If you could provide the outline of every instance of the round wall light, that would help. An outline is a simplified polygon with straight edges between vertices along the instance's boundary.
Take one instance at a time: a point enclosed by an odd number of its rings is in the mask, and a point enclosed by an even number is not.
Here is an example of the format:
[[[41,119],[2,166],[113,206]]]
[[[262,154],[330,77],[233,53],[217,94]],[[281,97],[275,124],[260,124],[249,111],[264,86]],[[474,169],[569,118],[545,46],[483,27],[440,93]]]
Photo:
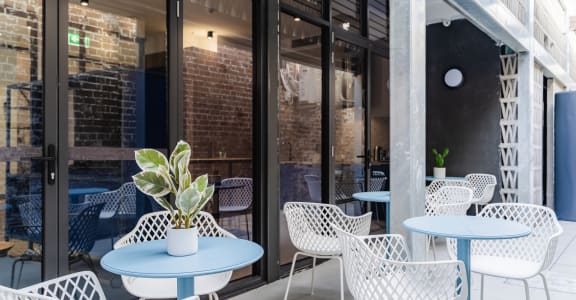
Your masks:
[[[451,68],[445,72],[444,77],[444,82],[447,87],[452,88],[456,88],[461,87],[464,81],[464,77],[463,74],[461,70],[457,68]]]

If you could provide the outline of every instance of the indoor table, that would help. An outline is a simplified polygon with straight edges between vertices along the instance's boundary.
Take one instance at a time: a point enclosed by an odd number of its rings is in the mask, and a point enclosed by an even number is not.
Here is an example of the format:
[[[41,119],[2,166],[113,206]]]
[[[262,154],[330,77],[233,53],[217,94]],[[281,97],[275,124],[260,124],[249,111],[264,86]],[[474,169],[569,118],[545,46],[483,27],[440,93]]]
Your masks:
[[[423,216],[410,218],[403,222],[404,227],[411,231],[432,236],[457,239],[457,254],[458,260],[464,261],[468,282],[468,295],[467,299],[470,299],[470,284],[471,280],[470,273],[470,262],[471,240],[484,240],[505,239],[518,238],[528,236],[531,232],[530,228],[522,224],[516,222],[495,218],[489,218],[474,216]]]
[[[434,180],[466,180],[465,177],[445,176],[447,177],[443,178],[436,178],[433,176],[426,176],[425,179],[428,182],[430,182]]]
[[[199,237],[197,254],[177,257],[169,255],[166,250],[166,239],[143,242],[131,245],[110,251],[102,258],[100,263],[104,269],[115,274],[135,277],[154,278],[177,278],[177,295],[180,300],[194,295],[194,277],[219,273],[242,268],[255,262],[263,256],[263,249],[260,245],[247,240],[222,237]]]
[[[386,215],[385,214],[386,221],[386,233],[390,232],[390,191],[374,191],[372,192],[362,192],[354,193],[351,197],[360,201],[369,202],[378,204],[379,203],[385,203]]]

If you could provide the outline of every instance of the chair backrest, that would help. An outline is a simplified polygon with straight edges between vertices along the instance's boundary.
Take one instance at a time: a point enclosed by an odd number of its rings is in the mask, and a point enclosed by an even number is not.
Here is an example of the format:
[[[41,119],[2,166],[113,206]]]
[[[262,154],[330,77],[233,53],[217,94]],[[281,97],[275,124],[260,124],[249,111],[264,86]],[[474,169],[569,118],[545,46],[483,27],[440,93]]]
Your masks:
[[[159,211],[146,214],[141,217],[132,231],[131,231],[114,244],[114,250],[129,245],[154,240],[162,239],[166,238],[167,228],[172,227],[171,216],[168,211]],[[191,220],[191,224],[195,224],[198,229],[199,236],[228,237],[235,238],[235,236],[218,225],[218,224],[211,214],[201,211],[195,218]]]
[[[136,215],[136,185],[132,182],[126,182],[117,190],[121,193],[122,199],[118,210],[118,214],[123,215]]]
[[[315,175],[304,175],[304,179],[307,185],[309,193],[310,199],[313,202],[321,203],[321,179],[319,176]]]
[[[532,232],[529,236],[521,238],[500,240],[485,240],[472,241],[472,255],[491,255],[526,260],[539,263],[542,263],[542,270],[546,269],[550,264],[555,253],[558,239],[563,230],[557,219],[555,212],[551,209],[547,207],[532,204],[510,203],[488,204],[478,215],[484,217],[499,218],[517,222],[525,225],[531,228]]]
[[[426,198],[425,207],[425,214],[429,216],[442,215],[465,215],[472,203],[472,197],[473,193],[470,188],[459,186],[443,186],[437,191]]]
[[[381,191],[383,188],[386,177],[372,177],[371,176],[370,181],[368,188],[368,191]]]
[[[221,189],[218,193],[219,208],[228,207],[235,207],[239,209],[247,209],[251,206],[253,199],[253,182],[252,178],[235,177],[233,178],[227,178],[222,180],[221,183],[223,185],[228,184],[239,185],[241,186],[237,188]]]
[[[473,190],[473,186],[466,180],[457,180],[439,179],[435,179],[427,186],[426,190],[426,194],[429,195],[434,193],[438,191],[441,187],[448,186],[454,186],[467,187]]]
[[[345,215],[338,206],[330,204],[303,202],[287,202],[283,209],[286,219],[290,238],[295,247],[303,251],[339,251],[339,247],[335,242],[337,237],[335,231],[331,226],[332,224],[350,233],[366,235],[370,231],[371,213],[356,217]]]
[[[476,173],[466,174],[465,178],[470,184],[473,188],[474,193],[473,197],[476,202],[480,204],[485,204],[489,203],[492,199],[495,189],[497,182],[495,175],[488,174]]]
[[[78,216],[72,217],[69,222],[68,237],[69,238],[68,245],[68,251],[69,255],[84,254],[89,253],[93,248],[98,232],[98,224],[100,213],[106,203],[98,203],[87,206],[84,210],[82,210]]]
[[[408,299],[413,300],[444,299],[467,299],[467,278],[464,265],[461,261],[408,262],[408,253],[403,236],[397,235],[355,236],[336,228],[342,251],[346,280],[351,293],[355,299],[384,300]]]
[[[335,184],[335,199],[337,204],[348,202],[353,200],[352,194],[363,191],[362,182],[356,182],[346,181],[338,182],[338,180]]]
[[[58,298],[34,294],[25,291],[9,288],[4,286],[0,286],[0,299],[5,300],[58,300]]]
[[[17,299],[40,299],[77,300],[107,300],[98,279],[94,273],[89,271],[83,271],[63,276],[27,287],[18,291],[26,292],[35,296],[28,298],[14,298]],[[41,298],[35,295],[41,295],[45,297]],[[0,290],[0,296],[2,295]],[[1,297],[0,299],[6,299]]]
[[[117,213],[119,209],[122,199],[122,194],[120,190],[114,190],[114,191],[92,194],[85,195],[86,201],[92,203],[104,203],[104,206],[101,212],[100,218],[104,219],[108,219],[114,217]]]

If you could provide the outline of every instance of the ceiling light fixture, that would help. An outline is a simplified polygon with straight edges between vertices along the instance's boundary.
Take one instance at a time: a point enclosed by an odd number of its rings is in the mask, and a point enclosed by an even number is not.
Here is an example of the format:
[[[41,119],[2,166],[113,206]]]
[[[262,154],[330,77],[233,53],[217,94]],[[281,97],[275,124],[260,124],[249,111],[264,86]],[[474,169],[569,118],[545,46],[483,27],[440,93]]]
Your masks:
[[[207,38],[208,40],[212,40],[214,36],[214,31],[208,31],[207,34]]]
[[[80,3],[82,6],[88,6],[89,4],[89,0],[81,0]]]
[[[298,17],[296,17],[295,16],[294,21],[298,22],[302,20]]]

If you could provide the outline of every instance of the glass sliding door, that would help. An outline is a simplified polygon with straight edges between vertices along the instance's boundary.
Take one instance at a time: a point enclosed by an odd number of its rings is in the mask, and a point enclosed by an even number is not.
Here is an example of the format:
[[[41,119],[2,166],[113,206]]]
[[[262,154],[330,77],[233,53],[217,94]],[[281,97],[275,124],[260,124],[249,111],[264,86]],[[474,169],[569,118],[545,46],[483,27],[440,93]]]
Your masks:
[[[167,37],[165,1],[117,0],[91,0],[87,6],[82,6],[79,1],[70,1],[68,8],[68,142],[69,204],[70,210],[68,252],[71,271],[99,268],[99,259],[112,248],[115,241],[130,230],[141,215],[156,208],[152,200],[136,191],[131,178],[139,170],[134,161],[134,150],[140,148],[153,148],[167,152]],[[104,285],[109,298],[119,299],[129,297],[119,284]],[[98,269],[102,283],[118,277]]]
[[[0,149],[0,207],[0,285],[18,287],[29,285],[41,281],[41,274],[44,249],[43,244],[43,218],[44,194],[43,181],[44,161],[40,160],[44,141],[44,134],[43,55],[43,1],[14,0],[0,2],[0,104]]]
[[[184,86],[183,93],[184,139],[189,142],[192,148],[190,167],[193,177],[208,173],[210,182],[215,184],[216,191],[212,200],[205,209],[211,213],[222,227],[239,238],[254,240],[253,226],[254,188],[253,159],[253,83],[252,0],[220,1],[192,1],[183,1],[183,69],[182,78]],[[253,274],[252,266],[234,271],[233,280]]]
[[[280,74],[278,107],[279,129],[280,195],[280,208],[282,209],[285,203],[291,201],[300,201],[321,202],[321,171],[322,89],[321,28],[286,14],[281,14],[280,23],[280,63],[279,68]],[[280,212],[280,264],[288,264],[296,251],[289,238],[288,231],[284,214]]]

